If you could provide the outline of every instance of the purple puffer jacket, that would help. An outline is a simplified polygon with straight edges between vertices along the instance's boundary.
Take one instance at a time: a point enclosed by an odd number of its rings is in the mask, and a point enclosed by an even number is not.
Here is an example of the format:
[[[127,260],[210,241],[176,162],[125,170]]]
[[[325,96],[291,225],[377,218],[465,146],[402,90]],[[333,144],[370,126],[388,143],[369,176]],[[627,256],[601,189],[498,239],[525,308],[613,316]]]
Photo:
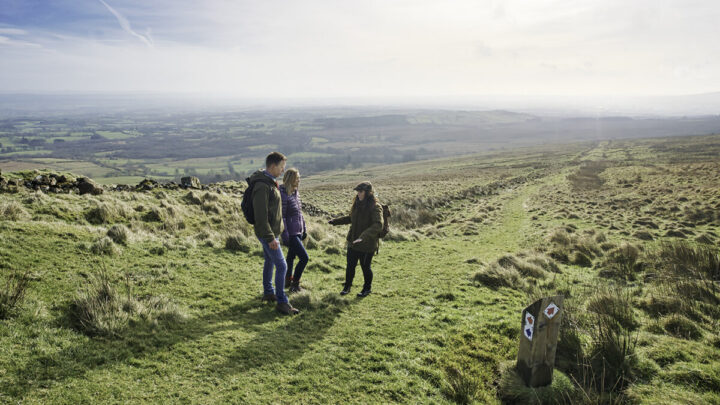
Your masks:
[[[282,216],[284,227],[281,237],[286,244],[290,235],[302,235],[306,230],[304,218],[302,212],[302,204],[297,190],[295,190],[293,194],[288,195],[285,186],[281,185],[279,188],[282,202]]]

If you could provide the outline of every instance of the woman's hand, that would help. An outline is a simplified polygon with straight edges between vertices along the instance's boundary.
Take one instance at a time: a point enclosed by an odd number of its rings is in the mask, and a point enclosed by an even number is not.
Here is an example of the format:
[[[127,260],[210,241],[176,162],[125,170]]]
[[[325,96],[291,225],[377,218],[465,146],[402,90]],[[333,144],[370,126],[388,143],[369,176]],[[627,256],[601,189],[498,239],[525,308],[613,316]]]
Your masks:
[[[362,242],[362,240],[363,239],[360,238],[356,239],[354,242],[353,240],[353,244],[356,244]]]

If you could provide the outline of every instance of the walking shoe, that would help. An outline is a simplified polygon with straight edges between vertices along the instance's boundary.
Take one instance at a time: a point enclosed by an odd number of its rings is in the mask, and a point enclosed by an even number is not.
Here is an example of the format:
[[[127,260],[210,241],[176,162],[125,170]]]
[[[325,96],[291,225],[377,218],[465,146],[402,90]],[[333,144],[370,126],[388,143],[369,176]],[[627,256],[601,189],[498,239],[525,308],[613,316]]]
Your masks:
[[[346,295],[350,293],[350,287],[344,287],[342,291],[341,290],[340,295]]]
[[[303,290],[299,285],[299,283],[295,282],[293,282],[291,286],[289,291],[292,293],[295,293],[303,291]]]
[[[278,303],[276,306],[276,310],[282,314],[287,315],[294,315],[299,313],[299,310],[291,306],[292,305],[288,302],[289,303]]]
[[[264,294],[261,299],[262,302],[276,302],[277,300],[277,298],[275,294]]]
[[[292,286],[293,278],[291,277],[286,277],[285,280],[285,289],[290,288],[291,284]]]
[[[371,292],[371,290],[369,289],[364,289],[356,295],[358,296],[356,297],[364,297],[368,296]]]

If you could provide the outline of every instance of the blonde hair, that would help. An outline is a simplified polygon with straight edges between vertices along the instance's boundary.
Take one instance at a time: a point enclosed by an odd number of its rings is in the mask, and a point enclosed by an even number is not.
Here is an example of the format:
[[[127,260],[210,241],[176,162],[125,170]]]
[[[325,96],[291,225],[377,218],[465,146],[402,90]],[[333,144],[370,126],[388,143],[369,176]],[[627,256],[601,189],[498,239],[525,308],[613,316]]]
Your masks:
[[[300,175],[298,170],[295,168],[291,168],[286,170],[283,179],[283,184],[288,194],[292,194],[296,191],[295,183],[298,179]]]

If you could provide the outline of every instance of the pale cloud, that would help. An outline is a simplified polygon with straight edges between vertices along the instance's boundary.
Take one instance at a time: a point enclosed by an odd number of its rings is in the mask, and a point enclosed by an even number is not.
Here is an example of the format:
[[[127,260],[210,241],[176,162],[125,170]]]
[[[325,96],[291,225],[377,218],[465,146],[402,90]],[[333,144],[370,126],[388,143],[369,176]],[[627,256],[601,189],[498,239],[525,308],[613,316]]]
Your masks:
[[[13,28],[4,28],[0,27],[0,35],[16,35],[18,36],[27,34],[27,31],[21,29]]]
[[[0,36],[0,47],[28,48],[40,48],[41,45],[31,42],[16,39],[1,35]]]
[[[145,35],[139,34],[133,30],[128,19],[123,16],[103,0],[99,0],[100,4],[101,3],[115,16],[123,30],[138,38],[149,47],[153,47],[152,39],[148,31]]]
[[[34,90],[198,92],[247,97],[326,97],[441,96],[491,94],[550,94],[581,95],[604,94],[675,94],[708,92],[720,90],[720,27],[720,3],[709,1],[684,2],[668,0],[664,2],[607,0],[482,1],[461,0],[446,2],[431,0],[304,1],[268,0],[264,2],[209,0],[200,3],[183,1],[154,3],[123,3],[123,15],[99,0],[118,20],[123,31],[112,32],[102,27],[86,27],[86,31],[100,34],[30,30],[27,34],[0,32],[5,41],[25,41],[42,45],[46,49],[8,52],[0,39],[1,90]],[[129,23],[153,27],[153,35],[134,32]],[[124,31],[141,41],[126,41]],[[4,28],[25,30],[22,26]]]

